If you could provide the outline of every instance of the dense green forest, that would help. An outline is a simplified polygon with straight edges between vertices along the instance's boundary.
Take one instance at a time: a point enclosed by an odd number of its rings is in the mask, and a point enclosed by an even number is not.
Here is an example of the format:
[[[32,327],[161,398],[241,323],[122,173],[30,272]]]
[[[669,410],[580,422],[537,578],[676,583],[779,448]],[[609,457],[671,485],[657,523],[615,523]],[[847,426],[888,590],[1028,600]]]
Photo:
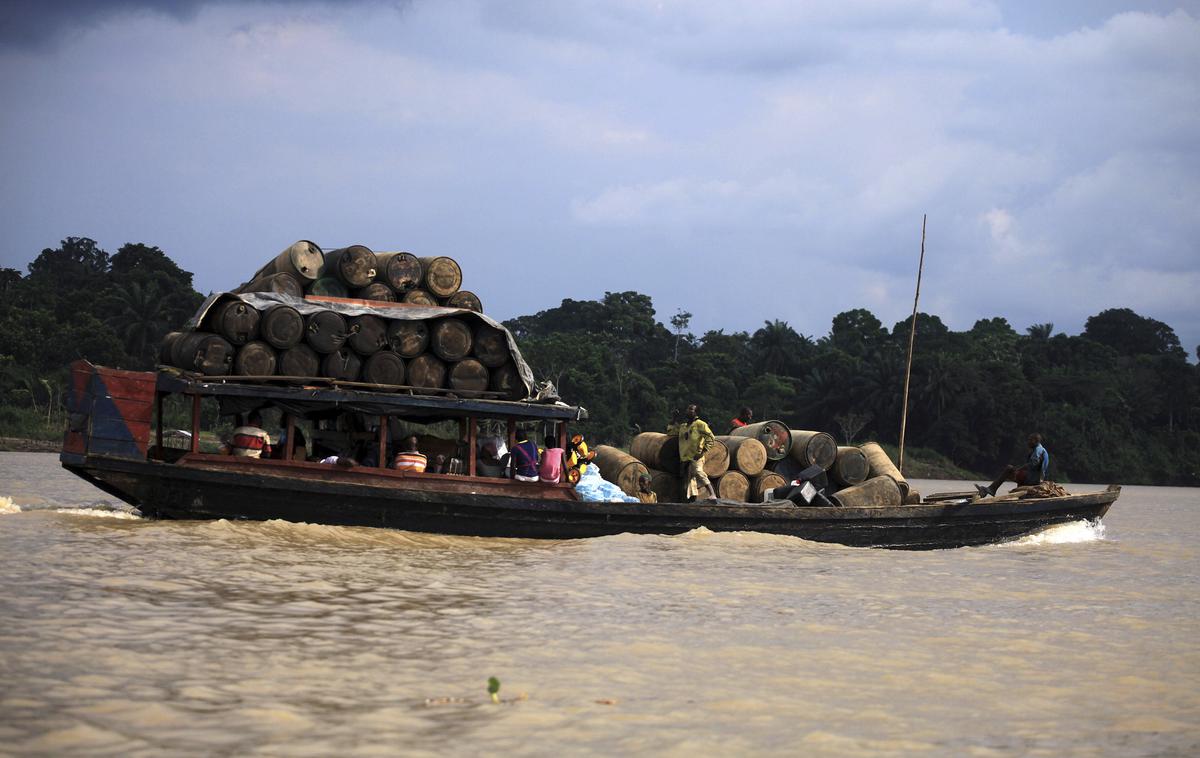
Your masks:
[[[984,472],[1019,458],[1027,432],[1041,431],[1052,456],[1051,478],[1079,481],[1200,485],[1200,376],[1170,326],[1125,309],[1109,309],[1089,318],[1081,335],[1055,334],[1052,323],[1035,325],[1020,334],[1002,317],[979,320],[969,331],[951,332],[936,315],[918,314],[906,444],[936,450],[963,468]],[[850,309],[833,317],[829,334],[816,338],[799,334],[784,321],[769,321],[753,333],[713,331],[700,335],[689,333],[690,314],[678,313],[662,324],[648,295],[607,292],[600,301],[564,300],[559,307],[507,321],[539,380],[551,379],[565,399],[586,406],[592,416],[585,429],[591,440],[621,445],[639,430],[662,430],[672,409],[696,401],[719,434],[741,406],[749,405],[759,419],[778,418],[794,428],[826,430],[843,442],[898,441],[909,320],[887,328],[868,309]],[[111,256],[87,238],[68,238],[59,248],[43,250],[25,273],[0,268],[0,436],[31,411],[55,419],[68,362],[78,357],[125,368],[152,368],[160,337],[190,317],[203,297],[193,289],[192,278],[156,247],[128,243]]]

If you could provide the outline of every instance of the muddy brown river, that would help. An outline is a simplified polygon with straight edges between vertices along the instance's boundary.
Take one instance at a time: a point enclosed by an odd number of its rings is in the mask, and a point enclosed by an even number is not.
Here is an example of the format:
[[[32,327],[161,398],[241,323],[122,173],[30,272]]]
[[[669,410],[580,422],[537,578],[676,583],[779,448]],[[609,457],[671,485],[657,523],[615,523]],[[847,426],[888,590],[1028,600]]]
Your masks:
[[[163,522],[138,519],[117,501],[61,470],[54,455],[0,452],[0,755],[495,755],[1147,756],[1200,755],[1200,490],[1128,486],[1101,525],[1067,524],[1007,545],[925,552],[857,549],[749,533],[622,536],[574,541],[475,539],[281,522]],[[914,482],[922,492],[959,489],[962,483]],[[486,691],[488,677],[500,679],[499,704]]]

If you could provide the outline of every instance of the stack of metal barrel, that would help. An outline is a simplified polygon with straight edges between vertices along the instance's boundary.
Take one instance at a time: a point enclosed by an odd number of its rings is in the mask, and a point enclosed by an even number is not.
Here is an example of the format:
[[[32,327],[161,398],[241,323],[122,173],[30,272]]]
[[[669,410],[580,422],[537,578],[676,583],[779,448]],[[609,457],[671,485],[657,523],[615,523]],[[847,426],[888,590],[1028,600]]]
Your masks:
[[[418,257],[408,252],[375,252],[363,245],[353,245],[326,252],[310,241],[303,240],[295,243],[257,271],[250,281],[237,288],[235,292],[274,292],[299,297],[311,295],[462,308],[483,312],[481,302],[473,292],[461,289],[463,274],[458,263],[450,257]]]
[[[816,464],[824,471],[828,480],[828,492],[842,505],[863,507],[902,504],[919,498],[882,448],[873,442],[857,446],[838,446],[833,436],[825,432],[792,430],[781,421],[769,420],[734,429],[730,435],[717,437],[716,444],[705,454],[704,467],[720,499],[762,503],[768,493],[789,483],[802,471]],[[622,485],[637,478],[626,475],[636,463],[648,474],[660,502],[678,502],[683,498],[678,443],[676,435],[646,432],[633,437],[628,454],[609,455],[612,478],[602,464],[601,473],[605,478]]]
[[[284,250],[231,295],[223,296],[204,313],[196,331],[168,333],[160,349],[160,363],[211,376],[235,376],[245,379],[302,382],[318,378],[371,385],[371,389],[449,391],[467,395],[521,399],[526,393],[507,330],[482,316],[482,306],[476,294],[461,289],[462,273],[458,263],[449,257],[418,258],[407,252],[375,253],[361,244],[324,253],[317,245],[303,240]],[[424,310],[429,307],[466,309],[466,314]],[[365,301],[372,308],[362,308],[344,298]],[[381,307],[383,303],[402,303],[412,307]]]

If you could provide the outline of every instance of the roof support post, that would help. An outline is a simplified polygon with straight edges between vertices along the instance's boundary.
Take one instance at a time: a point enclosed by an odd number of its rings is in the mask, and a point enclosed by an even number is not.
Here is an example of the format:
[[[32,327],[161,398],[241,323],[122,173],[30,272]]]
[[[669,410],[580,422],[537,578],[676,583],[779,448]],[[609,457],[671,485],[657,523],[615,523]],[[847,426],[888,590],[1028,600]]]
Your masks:
[[[386,415],[381,415],[379,418],[378,443],[379,450],[377,468],[385,468],[387,463],[385,458],[386,454],[386,445],[388,426],[388,419]]]
[[[192,394],[192,418],[191,431],[192,435],[190,452],[195,453],[199,452],[200,420],[200,411],[201,399],[199,394]]]
[[[283,454],[284,461],[291,461],[293,457],[295,434],[295,420],[293,414],[286,414],[286,445]]]
[[[467,430],[466,439],[468,448],[467,459],[467,476],[476,476],[477,444],[477,435],[478,425],[475,416],[468,416],[466,420],[467,426]]]
[[[163,418],[164,398],[164,393],[156,391],[155,396],[157,424],[156,429],[156,447],[158,455],[162,458],[163,444],[163,430],[164,422]]]

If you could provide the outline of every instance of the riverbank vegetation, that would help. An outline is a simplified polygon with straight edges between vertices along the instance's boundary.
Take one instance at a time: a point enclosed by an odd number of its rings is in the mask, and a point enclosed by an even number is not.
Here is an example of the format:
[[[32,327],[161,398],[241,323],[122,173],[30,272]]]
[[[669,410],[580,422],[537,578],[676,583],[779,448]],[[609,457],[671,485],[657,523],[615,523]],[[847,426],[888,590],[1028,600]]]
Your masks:
[[[1080,335],[1057,334],[1050,322],[1018,332],[1002,316],[979,320],[968,331],[951,331],[935,314],[918,314],[905,458],[928,473],[906,466],[913,476],[993,471],[999,464],[1020,460],[1027,432],[1041,431],[1052,456],[1051,477],[1066,481],[1200,485],[1200,376],[1170,326],[1119,307],[1091,316]],[[842,444],[874,440],[894,446],[898,437],[909,320],[886,327],[867,309],[856,308],[834,315],[828,335],[801,335],[783,320],[770,320],[753,332],[689,332],[690,314],[679,312],[661,322],[648,295],[621,291],[593,301],[563,300],[560,306],[506,321],[539,379],[552,381],[566,400],[586,406],[592,416],[583,429],[592,441],[623,445],[640,430],[663,430],[673,409],[695,401],[719,434],[743,404],[752,407],[758,419],[778,418],[794,428],[831,431]],[[61,397],[69,361],[82,357],[110,366],[152,369],[161,336],[185,322],[203,299],[192,287],[192,277],[156,247],[128,243],[111,256],[87,238],[69,238],[58,248],[45,250],[22,272],[0,268],[0,436],[35,434],[28,419],[45,417],[48,429],[62,429]]]

